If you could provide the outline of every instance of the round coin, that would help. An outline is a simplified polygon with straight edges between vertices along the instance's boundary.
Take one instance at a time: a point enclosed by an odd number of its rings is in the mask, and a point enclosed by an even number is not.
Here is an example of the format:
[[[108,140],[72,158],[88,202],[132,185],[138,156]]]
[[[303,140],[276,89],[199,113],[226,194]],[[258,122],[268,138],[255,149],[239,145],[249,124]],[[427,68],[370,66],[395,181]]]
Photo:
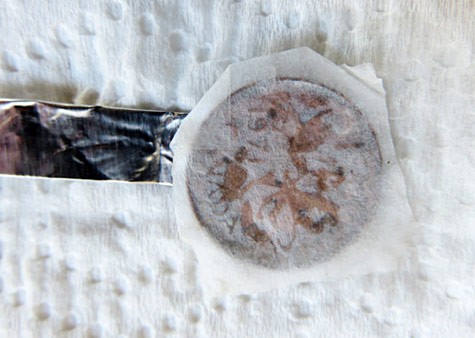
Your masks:
[[[187,185],[193,209],[199,222],[214,239],[234,257],[270,268],[278,269],[309,266],[328,259],[353,242],[363,230],[376,208],[381,184],[381,156],[377,139],[365,115],[341,94],[323,85],[299,79],[281,78],[257,82],[233,93],[213,110],[200,126],[200,136],[193,145],[187,168]]]

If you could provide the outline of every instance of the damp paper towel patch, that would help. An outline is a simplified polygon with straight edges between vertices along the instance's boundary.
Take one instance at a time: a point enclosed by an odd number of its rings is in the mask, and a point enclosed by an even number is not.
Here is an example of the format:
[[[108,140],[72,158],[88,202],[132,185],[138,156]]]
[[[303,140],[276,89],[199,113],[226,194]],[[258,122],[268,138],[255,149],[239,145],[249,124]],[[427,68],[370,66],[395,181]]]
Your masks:
[[[198,260],[200,278],[207,296],[263,291],[299,282],[337,279],[352,275],[387,271],[395,268],[397,261],[410,245],[413,224],[403,177],[395,155],[389,127],[384,90],[371,65],[352,67],[339,67],[308,48],[300,48],[238,63],[229,67],[183,122],[172,143],[175,159],[173,167],[174,191],[174,205],[180,237],[194,249]]]

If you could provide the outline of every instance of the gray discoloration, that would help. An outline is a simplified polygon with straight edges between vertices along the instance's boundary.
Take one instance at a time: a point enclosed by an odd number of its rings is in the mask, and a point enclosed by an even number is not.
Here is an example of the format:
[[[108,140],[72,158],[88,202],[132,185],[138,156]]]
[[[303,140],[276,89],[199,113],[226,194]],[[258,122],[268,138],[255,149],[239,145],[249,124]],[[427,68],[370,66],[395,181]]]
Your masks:
[[[234,256],[271,268],[302,267],[327,259],[355,239],[368,221],[376,206],[380,188],[381,159],[378,142],[364,115],[340,94],[321,85],[294,79],[279,79],[275,81],[264,81],[237,91],[215,109],[201,127],[207,136],[199,139],[194,146],[187,174],[187,183],[194,210],[200,222],[212,236]]]

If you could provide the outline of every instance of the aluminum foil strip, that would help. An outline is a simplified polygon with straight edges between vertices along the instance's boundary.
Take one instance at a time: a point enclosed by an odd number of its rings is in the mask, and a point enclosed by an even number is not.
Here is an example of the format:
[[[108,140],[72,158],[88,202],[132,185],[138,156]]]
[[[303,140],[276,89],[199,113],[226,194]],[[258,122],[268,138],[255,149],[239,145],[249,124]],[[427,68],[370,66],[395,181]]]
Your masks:
[[[173,155],[169,145],[186,113],[180,113],[103,107],[99,106],[83,106],[31,101],[0,100],[0,173],[4,174],[103,180],[142,181],[172,183],[171,168],[173,160]]]

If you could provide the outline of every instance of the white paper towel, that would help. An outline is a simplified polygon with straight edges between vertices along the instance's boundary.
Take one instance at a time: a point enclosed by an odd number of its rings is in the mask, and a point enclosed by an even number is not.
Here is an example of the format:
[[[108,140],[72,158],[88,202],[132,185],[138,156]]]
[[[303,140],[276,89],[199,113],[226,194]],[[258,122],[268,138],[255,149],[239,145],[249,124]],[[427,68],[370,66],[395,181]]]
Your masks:
[[[475,89],[473,1],[379,1],[278,1],[256,0],[228,1],[143,1],[121,0],[89,1],[28,1],[6,0],[0,1],[0,96],[65,102],[155,108],[175,107],[190,110],[231,62],[307,45],[335,63],[353,65],[371,62],[386,88],[391,134],[406,183],[408,201],[417,221],[418,237],[395,271],[348,278],[341,281],[307,283],[270,292],[223,297],[210,302],[203,300],[194,254],[178,240],[173,220],[161,217],[161,208],[170,203],[169,190],[117,183],[93,183],[6,177],[1,178],[0,271],[0,331],[2,336],[35,337],[164,337],[312,337],[317,336],[472,337],[475,326],[474,280],[475,244],[474,124]]]

